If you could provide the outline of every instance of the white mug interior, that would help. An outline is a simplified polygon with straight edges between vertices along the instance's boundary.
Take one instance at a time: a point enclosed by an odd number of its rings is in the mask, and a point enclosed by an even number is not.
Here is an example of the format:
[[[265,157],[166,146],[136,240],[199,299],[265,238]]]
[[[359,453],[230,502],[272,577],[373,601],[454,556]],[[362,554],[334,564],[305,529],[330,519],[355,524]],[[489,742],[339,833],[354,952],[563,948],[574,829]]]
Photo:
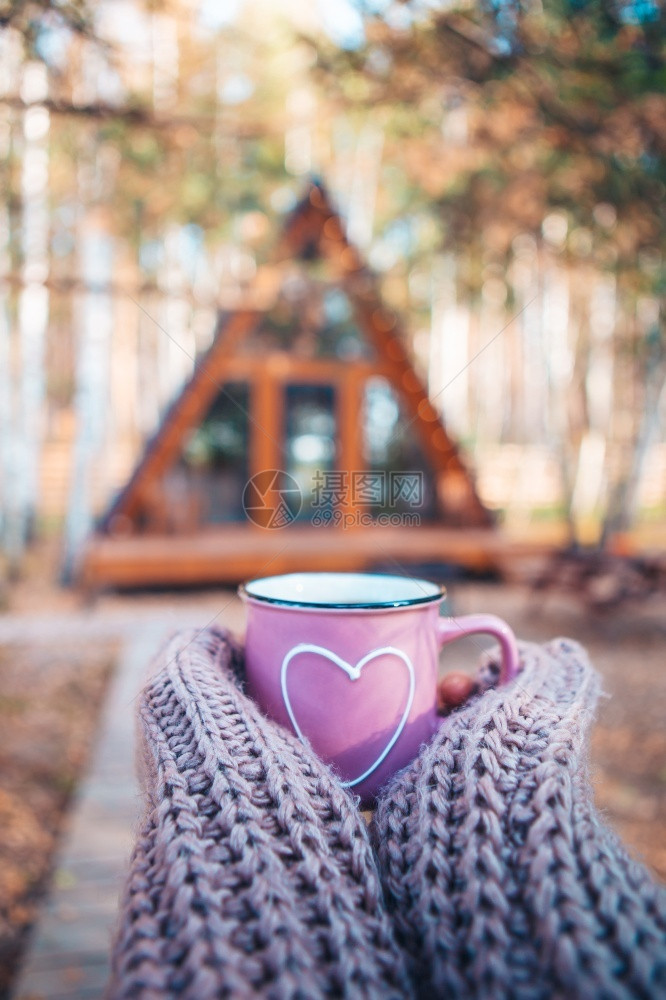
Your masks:
[[[241,593],[245,596],[268,603],[299,607],[374,608],[402,607],[442,600],[445,594],[444,587],[427,580],[401,576],[364,573],[304,572],[265,577],[250,581],[242,586]]]

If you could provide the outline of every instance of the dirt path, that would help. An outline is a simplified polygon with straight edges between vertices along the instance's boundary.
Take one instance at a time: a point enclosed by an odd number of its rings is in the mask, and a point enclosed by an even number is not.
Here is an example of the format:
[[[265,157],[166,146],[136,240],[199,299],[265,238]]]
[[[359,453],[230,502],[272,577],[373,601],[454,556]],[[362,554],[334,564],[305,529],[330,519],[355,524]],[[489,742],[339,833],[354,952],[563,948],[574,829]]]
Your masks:
[[[15,965],[23,945],[26,931],[36,917],[49,877],[51,860],[60,833],[63,816],[89,754],[94,734],[94,726],[116,652],[112,643],[70,642],[53,645],[10,645],[0,649],[0,807],[0,996],[6,995]]]

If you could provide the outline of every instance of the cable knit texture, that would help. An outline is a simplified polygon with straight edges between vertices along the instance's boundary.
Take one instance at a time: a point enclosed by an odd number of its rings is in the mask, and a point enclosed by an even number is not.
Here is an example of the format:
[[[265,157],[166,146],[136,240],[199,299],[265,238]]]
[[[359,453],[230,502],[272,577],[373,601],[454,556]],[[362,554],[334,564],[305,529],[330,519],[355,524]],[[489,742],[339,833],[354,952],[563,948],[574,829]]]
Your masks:
[[[178,635],[160,656],[140,701],[140,760],[147,805],[133,854],[113,956],[109,998],[263,998],[315,1000],[320,997],[512,1000],[656,998],[666,996],[666,894],[626,852],[594,812],[586,767],[585,740],[598,694],[598,680],[580,646],[568,640],[521,646],[522,673],[510,686],[495,689],[498,664],[488,656],[478,674],[483,693],[448,719],[435,739],[383,790],[370,829],[375,852],[355,800],[307,747],[266,719],[242,692],[242,652],[226,634],[211,629]]]
[[[587,771],[586,740],[600,685],[581,646],[562,638],[543,646],[521,644],[522,672],[513,684],[488,691],[451,718],[414,764],[390,784],[379,803],[372,825],[389,906],[419,997],[540,999],[545,998],[654,998],[666,996],[666,891],[655,886],[644,868],[630,859],[616,838],[595,813]],[[481,669],[485,686],[498,677],[498,664],[489,659]]]
[[[228,637],[214,630],[176,636],[160,658],[162,664],[144,691],[140,702],[141,768],[148,804],[135,847],[114,957],[110,997],[185,998],[192,1000],[259,995],[282,1000],[314,1000],[321,997],[401,997],[410,994],[406,971],[381,899],[381,886],[366,826],[352,799],[310,750],[282,729],[267,721],[239,688],[240,650]]]

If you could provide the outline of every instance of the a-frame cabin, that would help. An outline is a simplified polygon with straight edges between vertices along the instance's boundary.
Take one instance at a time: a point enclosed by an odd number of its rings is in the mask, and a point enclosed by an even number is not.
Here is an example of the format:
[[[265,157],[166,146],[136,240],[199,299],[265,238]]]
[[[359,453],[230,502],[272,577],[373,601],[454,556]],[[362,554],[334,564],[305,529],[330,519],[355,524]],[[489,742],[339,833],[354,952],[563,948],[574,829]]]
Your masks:
[[[409,360],[397,315],[381,305],[374,277],[349,241],[322,185],[313,182],[307,195],[289,216],[269,275],[273,286],[269,302],[256,309],[242,309],[220,317],[212,346],[196,363],[194,374],[171,406],[129,480],[98,525],[83,553],[82,578],[87,587],[228,583],[253,576],[308,569],[351,570],[443,563],[485,568],[490,565],[491,516],[478,497],[471,476]],[[267,297],[265,276],[260,288]]]

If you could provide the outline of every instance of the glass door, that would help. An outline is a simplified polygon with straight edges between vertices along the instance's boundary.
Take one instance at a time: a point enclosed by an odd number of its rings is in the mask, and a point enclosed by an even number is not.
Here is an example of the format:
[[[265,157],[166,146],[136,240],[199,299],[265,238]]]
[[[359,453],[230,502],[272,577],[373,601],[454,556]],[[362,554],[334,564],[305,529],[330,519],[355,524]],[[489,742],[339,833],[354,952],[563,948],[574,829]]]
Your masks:
[[[332,384],[292,383],[284,386],[284,469],[298,484],[302,497],[302,504],[297,520],[318,523],[328,523],[332,518],[336,503],[334,473],[336,467],[337,451],[336,390]]]

